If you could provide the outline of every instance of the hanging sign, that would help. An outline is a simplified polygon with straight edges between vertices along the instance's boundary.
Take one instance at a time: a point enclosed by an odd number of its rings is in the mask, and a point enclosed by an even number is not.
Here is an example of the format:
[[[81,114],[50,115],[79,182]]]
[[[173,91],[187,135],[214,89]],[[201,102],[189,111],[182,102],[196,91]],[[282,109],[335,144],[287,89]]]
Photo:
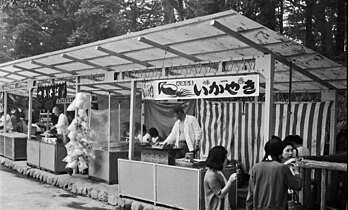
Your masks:
[[[40,108],[43,109],[52,109],[56,104],[57,99],[64,98],[67,96],[66,82],[63,83],[59,83],[51,85],[39,86],[37,88],[37,99],[40,104]]]
[[[183,79],[165,80],[161,80],[144,83],[142,88],[143,92],[143,99],[165,100],[174,99],[179,99],[210,98],[240,97],[259,96],[259,75],[255,74],[256,75],[229,76],[223,77],[213,77],[199,78]]]
[[[59,104],[68,104],[72,103],[75,98],[73,97],[66,97],[68,98],[63,98],[57,99],[56,103]]]

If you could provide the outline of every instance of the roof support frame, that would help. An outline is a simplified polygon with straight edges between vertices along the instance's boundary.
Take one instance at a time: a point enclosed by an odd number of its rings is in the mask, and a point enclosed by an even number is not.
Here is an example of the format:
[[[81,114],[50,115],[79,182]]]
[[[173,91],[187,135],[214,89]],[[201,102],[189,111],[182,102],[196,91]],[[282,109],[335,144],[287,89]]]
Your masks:
[[[75,62],[83,63],[84,64],[95,67],[96,68],[97,68],[107,71],[112,71],[114,70],[107,67],[96,64],[89,61],[76,58],[72,56],[65,54],[60,55],[64,58],[71,60]]]
[[[158,43],[148,39],[144,37],[139,37],[138,40],[149,45],[153,46],[153,47],[161,49],[167,52],[169,52],[192,61],[197,62],[202,61],[202,60],[197,58],[193,56],[182,52],[178,50],[176,50],[168,46],[162,45]]]
[[[54,70],[56,70],[61,72],[66,73],[73,75],[77,75],[77,73],[75,72],[70,71],[60,68],[56,67],[52,65],[48,65],[34,60],[31,60],[31,63],[42,67],[50,68]]]
[[[238,40],[243,42],[248,45],[249,45],[257,50],[262,52],[265,54],[271,54],[275,56],[275,59],[284,64],[288,66],[290,66],[290,61],[289,61],[281,55],[274,53],[270,50],[258,44],[247,38],[235,31],[227,27],[219,22],[215,20],[211,21],[210,25],[224,32],[229,35],[230,35]],[[329,89],[337,89],[337,88],[326,82],[317,77],[298,66],[293,64],[293,68],[304,75],[308,77],[321,84]]]
[[[144,61],[141,61],[124,55],[120,53],[115,52],[99,46],[97,46],[96,49],[97,50],[108,54],[114,56],[121,58],[125,60],[130,61],[134,63],[136,63],[143,66],[147,67],[154,66]]]

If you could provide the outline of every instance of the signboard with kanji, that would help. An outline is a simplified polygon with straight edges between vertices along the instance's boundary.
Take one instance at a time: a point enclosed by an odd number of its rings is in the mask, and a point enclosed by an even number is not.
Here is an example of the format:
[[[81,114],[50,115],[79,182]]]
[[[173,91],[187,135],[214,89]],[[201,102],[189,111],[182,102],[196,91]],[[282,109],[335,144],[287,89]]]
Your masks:
[[[61,83],[59,84],[48,85],[42,86],[38,86],[37,89],[37,99],[39,103],[39,107],[42,109],[52,109],[56,104],[57,99],[66,98],[67,92],[66,83]]]
[[[174,99],[179,99],[210,98],[242,97],[259,96],[259,75],[255,74],[253,75],[234,76],[218,77],[213,77],[197,78],[185,79],[163,80],[153,81],[144,83],[142,88],[143,92],[143,99],[165,100]]]

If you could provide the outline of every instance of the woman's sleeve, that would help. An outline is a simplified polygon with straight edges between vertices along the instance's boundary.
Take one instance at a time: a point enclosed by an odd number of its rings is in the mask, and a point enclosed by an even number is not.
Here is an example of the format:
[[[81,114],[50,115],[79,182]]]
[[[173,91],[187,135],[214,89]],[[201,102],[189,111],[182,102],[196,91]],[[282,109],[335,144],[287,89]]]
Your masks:
[[[289,169],[285,164],[283,168],[285,171],[285,184],[290,188],[294,190],[301,190],[302,188],[302,180],[299,174],[293,175],[290,169]]]
[[[216,176],[211,176],[207,179],[207,183],[209,187],[213,192],[215,195],[221,199],[222,198],[221,195],[222,186],[220,185],[219,181]]]

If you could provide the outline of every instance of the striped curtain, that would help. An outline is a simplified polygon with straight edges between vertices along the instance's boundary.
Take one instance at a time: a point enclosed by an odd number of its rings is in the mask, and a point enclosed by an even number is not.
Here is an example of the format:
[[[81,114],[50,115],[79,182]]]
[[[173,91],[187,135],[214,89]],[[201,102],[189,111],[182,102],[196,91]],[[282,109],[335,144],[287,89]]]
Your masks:
[[[207,156],[209,151],[213,146],[222,145],[227,149],[229,158],[237,160],[241,163],[244,171],[248,172],[254,164],[262,160],[264,153],[263,146],[265,142],[263,138],[264,112],[264,103],[244,102],[211,102],[199,98],[197,106],[197,117],[203,130],[203,136],[201,148],[201,153],[203,157]],[[333,102],[325,102],[309,103],[291,103],[291,114],[289,120],[287,115],[288,109],[288,104],[282,103],[274,103],[274,134],[283,139],[286,135],[295,134],[300,135],[304,140],[304,146],[310,149],[312,155],[323,155],[324,149],[328,116]]]

